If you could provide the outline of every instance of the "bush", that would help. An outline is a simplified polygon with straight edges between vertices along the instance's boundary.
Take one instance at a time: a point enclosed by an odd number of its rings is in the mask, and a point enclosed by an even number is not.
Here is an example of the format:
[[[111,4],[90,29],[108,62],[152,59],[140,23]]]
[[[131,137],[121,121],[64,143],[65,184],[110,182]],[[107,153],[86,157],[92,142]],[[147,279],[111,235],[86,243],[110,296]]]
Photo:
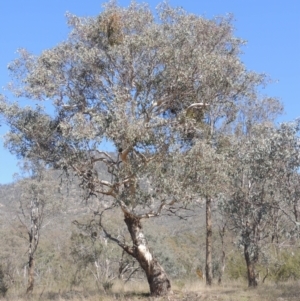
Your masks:
[[[273,277],[275,281],[286,281],[291,279],[294,280],[299,280],[300,278],[300,253],[298,250],[296,253],[284,251],[284,252],[280,254],[280,259],[277,265],[277,267],[272,268],[271,271]]]
[[[225,270],[230,279],[235,279],[235,280],[240,278],[247,279],[247,269],[246,265],[245,260],[242,255],[238,252],[234,252],[236,253],[230,254],[227,259],[226,270]]]

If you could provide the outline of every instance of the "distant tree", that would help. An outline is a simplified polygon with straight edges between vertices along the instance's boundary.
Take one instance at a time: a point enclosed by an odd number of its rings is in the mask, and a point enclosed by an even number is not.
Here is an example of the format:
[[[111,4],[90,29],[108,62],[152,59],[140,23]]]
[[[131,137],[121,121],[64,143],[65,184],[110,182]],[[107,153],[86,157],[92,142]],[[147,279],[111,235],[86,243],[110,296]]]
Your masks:
[[[20,193],[18,199],[19,203],[19,207],[16,213],[18,222],[24,230],[20,232],[28,243],[28,283],[26,292],[27,294],[32,292],[34,288],[35,268],[35,256],[40,240],[42,227],[45,226],[45,222],[49,222],[49,220],[58,210],[61,206],[57,191],[59,188],[59,181],[56,181],[52,178],[50,173],[46,174],[44,166],[39,162],[26,162],[23,166],[23,174],[24,178],[19,178],[18,187]]]
[[[0,110],[11,130],[7,136],[6,144],[11,151],[20,157],[41,159],[47,165],[67,171],[71,170],[82,180],[80,185],[86,194],[86,199],[93,198],[106,202],[108,206],[121,208],[132,242],[131,246],[111,235],[104,225],[102,217],[105,211],[93,210],[106,235],[137,260],[146,273],[152,295],[163,295],[168,293],[171,287],[169,277],[150,251],[142,229],[141,219],[159,216],[164,209],[174,213],[196,195],[182,181],[183,168],[177,164],[178,158],[194,145],[196,140],[208,137],[212,141],[213,129],[224,127],[235,119],[239,102],[252,101],[256,95],[256,87],[265,83],[265,76],[247,71],[239,58],[240,48],[245,42],[234,37],[230,18],[218,18],[210,20],[188,13],[181,9],[174,9],[165,3],[160,4],[156,17],[147,6],[133,3],[126,9],[117,6],[114,1],[106,2],[104,11],[97,18],[80,18],[68,14],[68,24],[73,28],[68,39],[52,49],[46,50],[39,56],[35,56],[24,50],[19,51],[21,57],[8,66],[15,80],[11,90],[18,96],[46,102],[53,109],[50,115],[40,106],[23,108],[16,104],[9,104],[3,97]],[[117,155],[112,155],[102,150],[102,142],[108,142]],[[107,167],[107,175],[96,172],[100,163]],[[188,164],[195,164],[194,160]]]
[[[213,221],[212,212],[214,205],[217,205],[218,196],[225,193],[229,189],[227,183],[228,179],[227,174],[229,167],[227,163],[226,153],[231,146],[231,135],[233,134],[246,140],[251,136],[252,127],[258,124],[265,123],[272,124],[275,117],[282,112],[282,106],[278,100],[273,98],[259,98],[256,90],[256,86],[249,83],[252,92],[249,94],[249,86],[245,85],[241,87],[240,94],[247,94],[233,104],[228,100],[227,107],[217,106],[213,103],[205,109],[205,118],[200,125],[203,129],[201,139],[194,139],[188,151],[184,153],[184,162],[185,170],[184,174],[186,187],[194,192],[205,203],[206,221],[206,265],[205,269],[206,277],[206,284],[211,286],[213,278],[212,255]],[[224,228],[219,232],[221,240],[224,233]],[[223,264],[225,259],[223,253]],[[226,97],[225,92],[222,96]]]
[[[183,181],[187,191],[188,190],[192,191],[201,203],[205,203],[206,231],[206,254],[205,277],[207,285],[212,285],[213,278],[212,257],[212,243],[213,233],[212,214],[213,204],[217,199],[219,194],[224,192],[227,188],[226,183],[227,178],[226,175],[226,163],[224,155],[217,152],[216,148],[211,145],[205,140],[196,142],[190,150],[183,155],[184,159],[184,163],[181,164],[184,166]],[[190,163],[194,161],[194,165]]]
[[[244,255],[247,267],[248,281],[249,286],[253,287],[257,286],[257,276],[255,267],[259,260],[262,248],[265,244],[273,242],[274,231],[277,227],[280,220],[284,215],[284,210],[289,204],[293,204],[296,199],[287,199],[284,188],[287,185],[282,182],[287,180],[290,175],[298,172],[300,164],[299,139],[296,135],[300,127],[296,124],[283,124],[277,129],[269,125],[257,125],[252,128],[251,135],[247,137],[240,137],[232,143],[228,155],[228,161],[231,166],[227,170],[229,182],[229,194],[223,193],[224,200],[221,203],[222,210],[226,213],[230,227],[234,230],[239,239],[238,245],[243,247]],[[282,231],[290,231],[290,226],[281,222]]]

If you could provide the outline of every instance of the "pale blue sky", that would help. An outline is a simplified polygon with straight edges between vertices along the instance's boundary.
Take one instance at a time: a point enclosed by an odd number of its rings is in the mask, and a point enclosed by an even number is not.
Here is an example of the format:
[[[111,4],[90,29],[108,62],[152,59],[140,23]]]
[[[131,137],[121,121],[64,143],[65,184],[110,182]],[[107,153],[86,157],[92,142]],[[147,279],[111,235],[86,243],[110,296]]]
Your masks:
[[[229,13],[233,13],[235,17],[236,36],[240,37],[248,41],[248,45],[244,49],[244,54],[242,58],[248,69],[258,72],[265,72],[273,79],[279,82],[271,85],[264,92],[271,96],[277,96],[284,104],[286,114],[278,120],[279,122],[292,120],[300,116],[300,0],[294,0],[277,1],[271,0],[187,0],[183,1],[177,0],[170,0],[169,3],[173,6],[181,6],[188,11],[208,18]],[[3,88],[9,80],[7,69],[7,64],[16,57],[16,50],[22,47],[38,55],[44,49],[52,47],[65,39],[68,33],[65,17],[67,11],[80,16],[95,16],[100,12],[103,1],[93,0],[78,1],[74,0],[0,0],[0,93],[3,93]],[[12,182],[12,175],[18,171],[17,160],[2,147],[2,137],[0,143],[0,184]],[[137,1],[138,2],[148,2],[153,9],[161,0]],[[118,3],[122,6],[127,6],[131,0],[119,0]],[[0,131],[1,138],[5,131],[5,126],[1,126]]]

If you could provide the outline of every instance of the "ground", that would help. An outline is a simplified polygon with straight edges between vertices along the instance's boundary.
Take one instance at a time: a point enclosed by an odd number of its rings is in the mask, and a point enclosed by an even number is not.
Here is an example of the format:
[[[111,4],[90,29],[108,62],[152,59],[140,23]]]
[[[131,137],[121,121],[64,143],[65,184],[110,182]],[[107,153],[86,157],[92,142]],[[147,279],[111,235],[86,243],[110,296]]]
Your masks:
[[[290,282],[277,284],[275,283],[268,283],[261,285],[256,289],[248,289],[246,282],[231,282],[221,285],[214,285],[210,288],[206,287],[203,282],[174,281],[172,293],[168,296],[159,298],[154,298],[149,296],[146,285],[139,283],[132,283],[125,286],[120,283],[116,283],[111,291],[106,292],[88,291],[85,292],[77,290],[62,292],[47,292],[44,290],[36,293],[30,298],[32,301],[39,300],[80,301],[111,301],[115,300],[124,301],[201,301],[207,300],[230,301],[294,301],[299,300],[299,296],[300,282]],[[14,300],[19,301],[28,300],[27,298],[15,295],[11,293],[7,295],[7,300]]]

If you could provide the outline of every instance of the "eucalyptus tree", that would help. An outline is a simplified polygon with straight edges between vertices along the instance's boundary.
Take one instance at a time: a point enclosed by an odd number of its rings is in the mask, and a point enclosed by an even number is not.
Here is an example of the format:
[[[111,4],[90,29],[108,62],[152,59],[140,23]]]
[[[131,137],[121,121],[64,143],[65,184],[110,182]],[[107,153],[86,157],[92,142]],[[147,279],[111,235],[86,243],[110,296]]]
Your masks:
[[[228,187],[227,182],[227,177],[226,173],[227,167],[226,157],[209,143],[205,140],[203,141],[196,141],[192,148],[184,154],[182,166],[184,166],[182,174],[179,175],[183,177],[182,183],[196,196],[197,196],[200,202],[205,204],[206,226],[206,260],[205,271],[206,277],[205,277],[207,285],[211,285],[213,280],[212,263],[212,234],[213,229],[212,220],[212,210],[214,201],[217,200],[220,193],[224,193]],[[194,164],[189,163],[194,161]]]
[[[259,87],[263,86],[267,83],[267,79],[262,75],[257,75],[252,73],[250,77],[248,73],[248,79],[240,83],[239,90],[236,94],[225,85],[217,97],[220,102],[212,101],[208,102],[203,111],[200,111],[202,118],[201,122],[199,121],[199,110],[195,111],[187,110],[186,119],[193,119],[194,132],[190,135],[192,141],[189,151],[185,155],[185,176],[189,179],[187,184],[192,191],[197,194],[205,202],[206,222],[206,284],[211,286],[213,277],[212,264],[212,234],[213,224],[212,211],[213,205],[217,203],[218,195],[225,192],[228,189],[226,172],[229,167],[226,162],[226,154],[231,145],[231,136],[233,133],[238,136],[246,138],[251,135],[252,127],[257,124],[266,123],[272,124],[275,118],[282,112],[283,108],[281,104],[276,98],[266,97],[262,97],[259,92]],[[195,162],[197,163],[193,166],[187,162]]]
[[[40,241],[42,228],[48,223],[50,223],[53,216],[58,210],[62,208],[60,199],[58,192],[60,185],[59,181],[54,179],[51,173],[45,173],[45,168],[42,163],[37,161],[35,162],[26,162],[23,166],[23,177],[19,179],[16,189],[20,192],[17,200],[19,204],[16,214],[20,226],[25,231],[21,231],[21,234],[28,244],[28,281],[26,293],[32,293],[34,288],[35,268],[35,255]]]
[[[287,207],[289,201],[286,197],[285,190],[286,184],[283,184],[290,175],[299,172],[300,147],[299,140],[296,133],[299,131],[299,125],[291,124],[281,125],[278,129],[271,125],[265,125],[263,124],[254,126],[251,131],[251,136],[233,139],[228,155],[228,163],[232,166],[228,168],[228,177],[230,192],[224,193],[222,197],[224,198],[221,203],[222,211],[226,213],[230,225],[237,235],[239,239],[239,244],[243,249],[245,259],[247,267],[248,281],[249,286],[253,287],[257,286],[257,277],[255,267],[259,260],[263,246],[273,241],[274,229],[279,221],[278,218],[283,216],[283,208]],[[290,228],[286,225],[282,225],[286,229]]]
[[[6,143],[11,152],[21,157],[42,159],[47,165],[67,171],[72,171],[79,177],[87,198],[104,199],[108,206],[120,208],[132,240],[131,246],[111,234],[103,223],[103,211],[93,210],[106,236],[113,240],[127,253],[137,259],[147,276],[152,295],[164,295],[170,290],[170,281],[166,273],[150,251],[142,230],[141,219],[158,216],[163,210],[177,208],[192,198],[182,180],[182,167],[178,168],[177,159],[195,144],[195,140],[211,135],[213,128],[234,120],[237,110],[237,104],[245,98],[250,99],[256,92],[256,87],[265,82],[265,77],[248,71],[239,59],[240,47],[245,43],[234,36],[230,18],[218,18],[210,20],[188,13],[181,9],[174,9],[165,3],[159,5],[156,16],[146,5],[133,3],[127,8],[121,8],[112,1],[105,4],[103,12],[94,18],[82,18],[68,14],[68,24],[72,29],[67,40],[51,49],[45,50],[38,57],[23,49],[19,51],[20,57],[9,66],[14,80],[11,88],[15,95],[47,103],[46,108],[52,107],[51,115],[41,106],[23,108],[15,103],[11,104],[3,97],[0,110],[10,128]],[[107,142],[118,155],[114,156],[102,149],[102,142]],[[109,177],[96,171],[100,163],[106,166]]]
[[[294,122],[282,124],[278,131],[277,135],[279,138],[282,146],[279,150],[279,157],[276,165],[279,171],[275,174],[277,184],[280,188],[280,196],[284,201],[278,203],[276,209],[278,209],[280,214],[277,216],[282,216],[281,220],[281,224],[274,224],[274,232],[271,239],[278,244],[283,237],[295,240],[299,239],[299,229],[300,223],[299,224],[300,197],[300,176],[299,172],[300,162],[300,139],[299,135],[300,129],[300,118]],[[285,226],[281,226],[283,222]]]

